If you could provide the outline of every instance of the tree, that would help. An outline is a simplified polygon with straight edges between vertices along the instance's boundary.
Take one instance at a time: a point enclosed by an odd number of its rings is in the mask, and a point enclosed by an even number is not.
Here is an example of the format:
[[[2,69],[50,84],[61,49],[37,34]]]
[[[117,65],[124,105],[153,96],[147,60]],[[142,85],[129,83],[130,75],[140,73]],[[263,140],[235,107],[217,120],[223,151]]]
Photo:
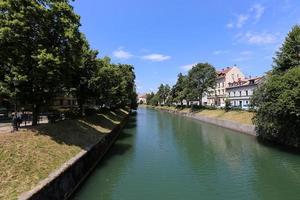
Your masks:
[[[98,59],[97,69],[90,81],[90,87],[95,97],[97,105],[101,107],[106,106],[104,107],[112,108],[123,107],[129,104],[133,108],[137,108],[137,96],[135,86],[135,78],[134,69],[131,65],[113,64],[110,63],[110,60],[107,56],[103,59]]]
[[[296,50],[300,44],[300,26],[295,26],[285,39],[285,41],[280,49],[277,53],[277,57],[274,60],[273,70],[265,78],[264,82],[255,92],[252,98],[252,102],[257,111],[253,121],[256,127],[257,134],[260,139],[291,146],[298,148],[300,148],[300,68],[300,52]]]
[[[200,107],[202,104],[202,97],[203,93],[208,91],[208,89],[214,87],[216,80],[216,73],[215,68],[211,65],[207,63],[199,63],[196,65],[189,71],[188,76],[188,83],[190,91],[188,91],[188,95],[186,95],[190,98],[198,98]]]
[[[92,50],[90,48],[88,43],[84,37],[82,35],[84,43],[83,48],[83,52],[81,57],[82,59],[81,65],[74,69],[73,77],[72,82],[72,87],[74,88],[75,96],[76,96],[81,116],[82,114],[83,116],[84,112],[84,111],[83,107],[87,100],[93,96],[92,90],[89,88],[91,78],[93,77],[95,72],[97,68],[97,59],[98,51]]]
[[[296,66],[286,71],[283,75],[279,74],[272,75],[267,78],[264,84],[255,91],[252,101],[257,108],[257,112],[254,118],[254,122],[258,136],[261,140],[266,140],[295,147],[300,148],[300,75],[300,66]]]
[[[152,104],[150,103],[152,98],[153,98],[155,94],[152,92],[148,94],[146,94],[146,99],[147,105],[148,105]]]
[[[187,76],[182,75],[182,73],[179,73],[178,76],[177,81],[174,87],[174,100],[178,102],[180,102],[181,106],[183,105],[183,100],[187,98],[187,92],[186,87],[187,89],[188,81]]]
[[[289,69],[300,65],[300,57],[299,59],[300,53],[300,26],[296,24],[288,34],[282,46],[276,54],[276,58],[274,58],[274,66],[273,73],[281,73],[286,71]]]
[[[18,92],[18,98],[20,102],[31,105],[33,113],[33,125],[37,125],[38,114],[40,110],[41,106],[46,106],[53,97],[60,92],[62,88],[67,88],[71,86],[72,68],[80,64],[80,56],[82,52],[82,44],[81,35],[79,31],[80,22],[79,21],[79,16],[74,13],[73,9],[67,0],[41,0],[37,1],[33,0],[23,1],[9,0],[0,3],[0,19],[1,23],[0,32],[0,46],[6,48],[0,48],[0,65],[1,87],[15,95],[14,91]]]

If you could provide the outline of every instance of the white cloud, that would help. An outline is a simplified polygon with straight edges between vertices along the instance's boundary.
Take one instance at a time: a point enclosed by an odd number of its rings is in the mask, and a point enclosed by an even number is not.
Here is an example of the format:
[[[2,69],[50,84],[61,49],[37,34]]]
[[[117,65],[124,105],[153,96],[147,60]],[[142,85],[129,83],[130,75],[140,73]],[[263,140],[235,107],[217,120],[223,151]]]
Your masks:
[[[253,52],[251,51],[244,51],[240,52],[240,55],[247,56],[249,56],[253,54]]]
[[[185,71],[189,71],[191,69],[193,69],[191,68],[197,64],[198,63],[191,63],[193,64],[188,64],[180,67],[181,69]]]
[[[260,4],[254,4],[246,13],[237,15],[235,20],[232,21],[226,24],[226,27],[231,29],[232,28],[239,28],[239,29],[243,27],[247,22],[251,20],[255,22],[253,23],[257,23],[261,18],[265,11],[265,7],[264,7]]]
[[[250,60],[252,58],[253,52],[251,51],[243,51],[239,53],[239,57],[233,59],[234,62],[240,62]]]
[[[242,28],[242,27],[246,22],[249,18],[249,15],[239,15],[237,19],[236,27],[238,28]]]
[[[143,56],[142,55],[142,59],[147,60],[149,60],[155,62],[160,62],[165,61],[171,59],[171,56],[164,55],[160,54],[151,54]]]
[[[258,22],[264,13],[265,9],[265,7],[264,7],[260,4],[255,4],[255,6],[254,4],[250,10],[253,14],[253,19],[254,17],[255,22]]]
[[[119,59],[128,59],[134,56],[129,52],[122,49],[124,48],[121,47],[119,48],[115,51],[113,52],[113,56]]]
[[[229,28],[234,28],[234,23],[233,22],[229,22],[227,25],[226,23],[226,27]]]
[[[238,40],[246,42],[250,44],[259,45],[273,44],[277,42],[277,36],[275,34],[265,33],[254,33],[248,32],[244,34],[240,33],[236,35],[236,38],[238,38]]]
[[[229,52],[228,50],[217,50],[213,52],[214,55],[218,55],[230,53]]]

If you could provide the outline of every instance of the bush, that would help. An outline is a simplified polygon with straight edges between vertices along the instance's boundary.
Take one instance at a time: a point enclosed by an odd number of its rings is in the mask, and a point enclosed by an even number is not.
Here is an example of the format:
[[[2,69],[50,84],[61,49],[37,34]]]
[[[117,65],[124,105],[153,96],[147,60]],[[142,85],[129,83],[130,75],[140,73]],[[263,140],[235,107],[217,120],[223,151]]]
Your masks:
[[[253,98],[253,103],[257,108],[257,112],[254,118],[254,122],[259,139],[266,140],[298,148],[300,148],[300,78],[300,66],[288,70],[285,74],[275,74],[267,78],[266,82],[255,91]]]
[[[225,102],[225,111],[228,112],[231,108],[231,103],[229,99],[226,99]]]

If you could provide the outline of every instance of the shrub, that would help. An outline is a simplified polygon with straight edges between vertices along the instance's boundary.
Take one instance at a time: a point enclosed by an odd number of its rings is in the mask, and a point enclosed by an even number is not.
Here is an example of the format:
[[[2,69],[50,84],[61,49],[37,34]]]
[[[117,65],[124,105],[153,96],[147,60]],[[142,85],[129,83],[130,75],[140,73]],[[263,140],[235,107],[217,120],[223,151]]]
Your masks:
[[[225,111],[228,112],[231,108],[231,103],[229,99],[226,99],[225,102]]]

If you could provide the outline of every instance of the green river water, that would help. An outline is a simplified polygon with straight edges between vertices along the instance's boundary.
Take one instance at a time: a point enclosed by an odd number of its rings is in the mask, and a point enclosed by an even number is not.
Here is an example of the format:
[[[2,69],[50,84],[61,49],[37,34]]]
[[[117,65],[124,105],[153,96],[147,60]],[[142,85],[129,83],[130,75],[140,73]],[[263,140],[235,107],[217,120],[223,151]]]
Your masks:
[[[228,199],[236,199],[241,200],[246,199],[287,200],[291,199],[300,200],[300,155],[293,154],[260,144],[256,141],[255,137],[246,135],[184,117],[150,109],[140,108],[136,116],[132,116],[128,124],[121,134],[118,140],[94,171],[73,196],[74,200],[169,200]]]

